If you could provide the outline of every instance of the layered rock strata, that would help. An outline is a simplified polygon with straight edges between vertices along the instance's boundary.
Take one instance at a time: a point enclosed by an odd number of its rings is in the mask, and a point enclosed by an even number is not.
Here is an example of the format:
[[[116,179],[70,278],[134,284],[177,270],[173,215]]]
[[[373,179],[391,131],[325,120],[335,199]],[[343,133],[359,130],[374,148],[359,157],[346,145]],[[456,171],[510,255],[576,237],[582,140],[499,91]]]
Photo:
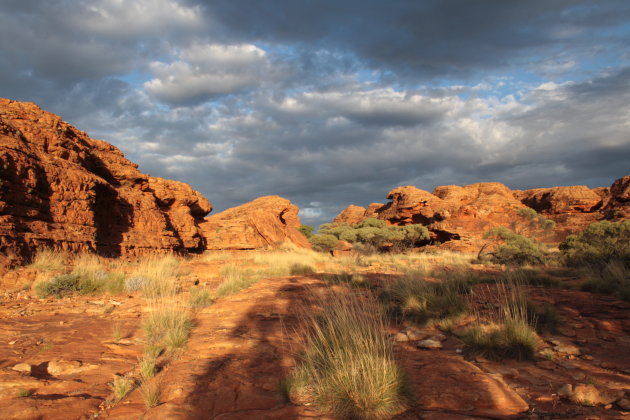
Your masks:
[[[57,116],[41,109],[34,104],[0,99],[0,253],[5,264],[26,261],[39,247],[50,246],[67,250],[87,250],[110,256],[135,255],[150,251],[201,251],[206,247],[198,225],[213,207],[203,196],[184,183],[154,177],[141,173],[135,164],[126,159],[119,149],[103,141],[92,139]]]

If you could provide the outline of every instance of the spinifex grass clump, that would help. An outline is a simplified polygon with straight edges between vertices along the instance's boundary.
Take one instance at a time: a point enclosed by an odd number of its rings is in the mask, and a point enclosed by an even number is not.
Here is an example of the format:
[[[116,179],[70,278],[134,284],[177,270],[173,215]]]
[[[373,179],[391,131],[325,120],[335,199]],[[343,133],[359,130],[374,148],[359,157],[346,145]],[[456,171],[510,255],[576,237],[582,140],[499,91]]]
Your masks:
[[[321,300],[322,312],[304,314],[304,321],[308,326],[305,336],[305,350],[297,369],[288,382],[288,393],[290,397],[294,395],[305,395],[325,411],[341,419],[386,419],[402,411],[407,403],[406,383],[404,374],[395,362],[392,345],[387,339],[383,315],[373,297],[369,296],[360,297],[348,294],[335,294]]]
[[[151,345],[159,344],[169,349],[175,349],[183,347],[187,342],[192,326],[192,319],[183,306],[184,305],[164,301],[153,305],[150,312],[145,316],[142,326],[148,343]]]
[[[469,291],[470,285],[464,283],[458,278],[450,280],[447,276],[440,282],[433,283],[425,280],[420,276],[410,273],[395,280],[385,288],[380,298],[392,317],[401,320],[407,319],[417,323],[424,323],[431,319],[441,319],[460,314],[466,311],[466,301],[464,295]]]
[[[467,345],[467,354],[479,354],[494,359],[512,358],[519,360],[532,360],[540,345],[541,340],[536,333],[534,326],[537,320],[531,320],[527,301],[523,292],[518,284],[497,284],[500,308],[489,323],[483,323],[479,320],[459,337]]]

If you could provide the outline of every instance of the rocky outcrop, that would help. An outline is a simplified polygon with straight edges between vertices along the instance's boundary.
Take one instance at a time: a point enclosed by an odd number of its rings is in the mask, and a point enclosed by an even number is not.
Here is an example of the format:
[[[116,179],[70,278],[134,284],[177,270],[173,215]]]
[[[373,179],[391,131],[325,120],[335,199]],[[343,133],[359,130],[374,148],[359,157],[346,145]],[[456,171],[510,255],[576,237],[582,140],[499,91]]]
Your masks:
[[[448,247],[459,249],[470,249],[479,246],[486,231],[496,226],[514,227],[518,230],[521,220],[518,215],[519,209],[530,207],[545,217],[556,222],[556,228],[552,235],[540,233],[538,239],[551,243],[557,243],[565,239],[567,235],[581,230],[591,223],[604,219],[619,220],[630,217],[630,175],[618,180],[609,188],[599,188],[592,190],[584,186],[557,187],[513,191],[501,183],[480,183],[463,186],[450,185],[437,187],[430,193],[412,186],[403,186],[392,189],[386,197],[391,201],[384,205],[372,204],[359,217],[361,207],[351,206],[338,216],[334,221],[353,224],[370,217],[376,217],[394,225],[421,224],[427,226],[434,241],[439,242],[458,240]]]
[[[629,175],[616,180],[610,187],[610,197],[604,200],[604,203],[602,211],[607,217],[613,220],[622,220],[630,218],[630,175]]]
[[[278,196],[265,196],[208,217],[201,226],[206,243],[206,248],[210,250],[229,249],[234,250],[255,249],[271,247],[276,247],[282,243],[291,243],[299,247],[310,248],[310,244],[307,238],[298,231],[300,224],[297,207],[288,200]]]
[[[134,255],[146,252],[177,251],[202,251],[205,244],[198,225],[212,208],[211,204],[200,194],[184,183],[149,176],[140,172],[135,164],[126,159],[119,149],[103,141],[92,139],[57,116],[42,110],[34,104],[0,99],[0,254],[4,255],[5,263],[23,262],[39,247],[50,246],[68,250],[88,250],[111,256]]]

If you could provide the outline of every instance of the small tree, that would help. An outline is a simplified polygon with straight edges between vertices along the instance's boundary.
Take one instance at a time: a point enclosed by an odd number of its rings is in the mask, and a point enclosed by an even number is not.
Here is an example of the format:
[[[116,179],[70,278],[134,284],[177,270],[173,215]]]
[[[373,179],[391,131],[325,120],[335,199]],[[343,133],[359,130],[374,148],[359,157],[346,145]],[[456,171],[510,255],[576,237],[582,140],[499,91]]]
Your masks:
[[[309,225],[301,225],[298,229],[306,238],[311,238],[309,237],[313,236],[313,227]]]
[[[315,234],[309,239],[312,246],[316,251],[325,252],[330,252],[335,249],[339,239],[335,236],[330,234]]]

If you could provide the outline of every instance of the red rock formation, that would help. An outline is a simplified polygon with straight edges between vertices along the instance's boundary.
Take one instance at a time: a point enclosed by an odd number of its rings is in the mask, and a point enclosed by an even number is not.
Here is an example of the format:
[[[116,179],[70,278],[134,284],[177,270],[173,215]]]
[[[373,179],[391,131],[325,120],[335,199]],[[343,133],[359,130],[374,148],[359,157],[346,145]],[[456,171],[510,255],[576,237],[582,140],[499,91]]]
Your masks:
[[[630,175],[618,180],[609,188],[600,188],[593,190],[583,186],[545,188],[520,191],[512,191],[501,183],[481,183],[464,186],[439,186],[431,193],[412,186],[398,187],[389,192],[387,198],[392,200],[386,205],[371,204],[360,219],[358,210],[347,208],[335,221],[350,219],[356,223],[368,217],[377,217],[395,225],[423,224],[430,230],[432,239],[441,242],[458,239],[457,243],[448,244],[452,248],[473,249],[480,244],[484,233],[495,226],[519,227],[518,209],[529,207],[542,214],[547,218],[555,221],[557,226],[553,235],[542,235],[538,238],[551,243],[557,243],[565,239],[567,235],[582,230],[589,224],[605,218],[615,220],[619,220],[630,217]]]
[[[282,243],[291,243],[300,247],[310,248],[310,244],[307,238],[298,230],[300,223],[297,207],[288,200],[278,196],[266,196],[254,200],[240,206],[234,207],[208,217],[201,226],[206,242],[206,248],[210,250],[227,249],[235,250],[242,249],[255,249],[269,247],[275,247]]]
[[[615,180],[610,189],[610,197],[605,200],[602,212],[609,218],[613,220],[624,220],[630,218],[630,175]]]
[[[186,184],[145,175],[138,171],[137,165],[127,160],[119,149],[103,141],[92,139],[57,116],[42,110],[34,104],[0,99],[0,253],[5,256],[5,261],[20,262],[28,258],[37,247],[50,246],[71,250],[91,250],[108,255],[123,255],[143,253],[147,251],[188,250],[203,250],[205,245],[197,225],[212,208],[209,202]]]
[[[349,205],[338,215],[334,218],[333,223],[345,223],[351,225],[358,223],[364,219],[366,210],[364,207],[353,205]]]

